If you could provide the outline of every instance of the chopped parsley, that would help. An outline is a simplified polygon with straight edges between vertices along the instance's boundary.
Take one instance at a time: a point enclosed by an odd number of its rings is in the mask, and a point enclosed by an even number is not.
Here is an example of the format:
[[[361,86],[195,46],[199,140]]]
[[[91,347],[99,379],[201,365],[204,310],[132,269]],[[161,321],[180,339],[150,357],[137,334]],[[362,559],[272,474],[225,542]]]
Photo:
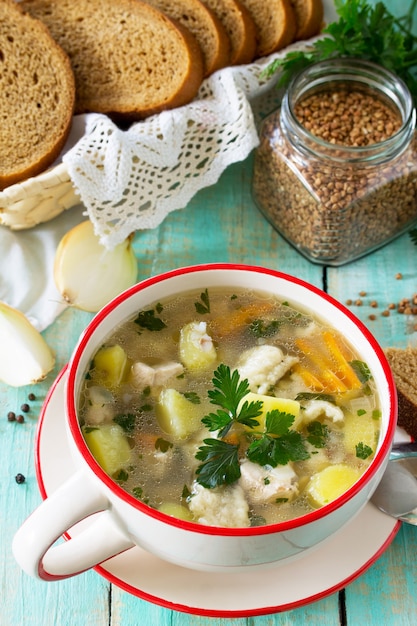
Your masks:
[[[315,447],[317,448],[321,448],[325,447],[329,434],[329,430],[327,426],[318,421],[313,421],[308,424],[307,429],[308,432],[307,441]]]
[[[184,392],[183,394],[186,399],[192,403],[197,405],[201,403],[201,400],[198,394],[195,392],[189,391],[191,392]]]
[[[144,330],[155,331],[159,331],[167,327],[163,320],[156,316],[156,313],[160,314],[162,311],[162,305],[158,305],[153,309],[147,310],[140,312],[134,321],[140,328]]]
[[[370,457],[373,453],[373,451],[371,447],[367,445],[362,442],[359,442],[356,446],[356,457],[360,459],[364,460]]]
[[[194,303],[197,313],[201,314],[205,314],[210,313],[210,302],[209,298],[208,291],[206,288],[205,291],[200,294],[200,296],[201,302],[198,301]]]
[[[133,433],[135,426],[136,421],[136,417],[133,413],[124,414],[116,415],[112,420],[117,424],[128,434]]]
[[[333,395],[317,392],[301,392],[296,395],[295,401],[310,400],[319,400],[329,402],[335,404],[336,401]]]
[[[282,321],[278,320],[272,320],[267,322],[261,319],[257,319],[252,321],[249,327],[250,331],[255,337],[259,338],[272,336],[278,332],[281,325],[282,325]]]
[[[129,476],[128,472],[124,469],[120,469],[114,477],[114,479],[118,482],[125,482],[128,480]]]
[[[350,365],[355,372],[359,379],[362,384],[372,379],[372,375],[370,370],[368,366],[365,362],[358,360],[354,360],[349,362]]]

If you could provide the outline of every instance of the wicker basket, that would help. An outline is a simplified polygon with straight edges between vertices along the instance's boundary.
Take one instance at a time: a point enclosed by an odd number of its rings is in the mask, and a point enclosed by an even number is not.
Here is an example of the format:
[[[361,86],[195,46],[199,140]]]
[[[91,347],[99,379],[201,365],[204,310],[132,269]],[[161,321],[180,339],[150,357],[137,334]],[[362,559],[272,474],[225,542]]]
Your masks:
[[[80,199],[75,191],[65,165],[61,163],[35,177],[9,187],[0,192],[0,224],[7,226],[14,230],[27,229],[52,219],[64,211],[80,203]]]

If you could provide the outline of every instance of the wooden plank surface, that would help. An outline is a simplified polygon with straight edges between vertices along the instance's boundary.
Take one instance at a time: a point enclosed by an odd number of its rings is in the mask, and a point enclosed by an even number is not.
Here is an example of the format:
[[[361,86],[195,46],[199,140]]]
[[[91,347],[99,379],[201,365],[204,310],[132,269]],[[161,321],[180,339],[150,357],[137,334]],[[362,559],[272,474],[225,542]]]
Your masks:
[[[319,624],[337,626],[365,624],[369,626],[413,626],[417,610],[417,534],[414,528],[403,527],[389,548],[372,567],[340,593],[335,593],[315,603],[282,613],[248,618],[211,618],[177,612],[149,603],[125,592],[93,571],[88,572],[66,581],[47,583],[33,580],[20,571],[11,553],[12,536],[19,525],[41,501],[35,475],[33,453],[39,411],[49,387],[70,356],[78,336],[92,316],[83,312],[67,309],[43,335],[56,352],[57,362],[54,370],[44,383],[31,388],[13,389],[0,383],[0,447],[2,463],[2,479],[0,483],[0,575],[2,604],[0,610],[0,626],[302,626]],[[310,263],[289,246],[269,225],[253,204],[250,187],[252,161],[248,159],[229,168],[216,185],[200,192],[185,209],[172,213],[157,229],[137,233],[134,242],[139,268],[139,279],[182,265],[220,261],[241,262],[267,266],[296,275],[320,287],[326,284],[330,294],[344,302],[362,297],[362,306],[351,304],[351,308],[372,331],[382,346],[416,345],[417,337],[410,319],[393,312],[387,317],[381,315],[387,306],[417,292],[417,249],[406,235],[365,258],[340,268],[324,268]],[[24,424],[9,424],[6,417],[9,410],[18,411],[31,390],[37,396]],[[25,484],[17,485],[14,478],[19,471],[26,476]],[[399,2],[388,2],[389,7],[401,6]],[[378,308],[370,307],[372,299],[378,303]]]

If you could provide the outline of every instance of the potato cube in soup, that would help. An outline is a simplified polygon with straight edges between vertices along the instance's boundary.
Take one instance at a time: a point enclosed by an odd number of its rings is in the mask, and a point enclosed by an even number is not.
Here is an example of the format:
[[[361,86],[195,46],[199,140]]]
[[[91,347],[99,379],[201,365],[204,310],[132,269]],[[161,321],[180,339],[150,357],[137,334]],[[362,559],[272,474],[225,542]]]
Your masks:
[[[126,353],[122,347],[118,344],[111,346],[104,346],[98,351],[94,358],[94,368],[92,374],[93,379],[108,388],[116,388],[126,378],[129,370],[129,365]]]
[[[345,417],[344,434],[344,438],[343,440],[346,451],[351,454],[356,455],[356,447],[360,442],[375,452],[377,440],[377,430],[379,426],[377,422],[364,415],[353,413],[346,413]]]
[[[188,437],[201,426],[201,417],[199,408],[178,391],[171,388],[169,388],[162,391],[155,409],[157,421],[161,429],[167,434],[172,436],[176,439],[183,439]]]
[[[192,322],[181,328],[180,339],[180,344],[179,348],[181,361],[191,372],[198,372],[211,369],[214,369],[217,358],[217,354],[212,339],[207,333],[207,326],[205,322]]]
[[[167,515],[180,519],[187,521],[194,521],[193,515],[190,510],[186,507],[180,504],[172,502],[165,502],[157,509],[161,512]]]
[[[310,503],[316,508],[321,507],[331,502],[348,490],[359,478],[362,474],[361,470],[345,464],[337,464],[329,466],[312,476],[306,488],[306,490]]]
[[[104,471],[111,476],[130,463],[131,459],[131,448],[122,428],[118,424],[112,423],[94,427],[83,427],[83,434],[88,447],[90,451]]]
[[[266,414],[274,410],[278,410],[280,412],[289,414],[294,416],[294,421],[292,425],[292,429],[297,429],[298,425],[303,421],[300,414],[300,404],[298,401],[290,399],[282,398],[249,392],[243,399],[240,404],[240,408],[244,402],[249,402],[247,403],[262,401],[262,413],[256,418],[259,423],[259,429],[263,431],[265,430]],[[251,430],[248,426],[246,430]]]

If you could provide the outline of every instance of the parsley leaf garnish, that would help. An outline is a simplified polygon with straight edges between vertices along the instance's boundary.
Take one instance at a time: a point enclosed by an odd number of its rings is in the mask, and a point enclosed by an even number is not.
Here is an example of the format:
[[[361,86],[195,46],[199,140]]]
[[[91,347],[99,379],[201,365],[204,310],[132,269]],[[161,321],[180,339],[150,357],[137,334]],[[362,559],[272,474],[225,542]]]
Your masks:
[[[207,391],[211,403],[223,407],[215,413],[211,413],[203,418],[202,421],[211,432],[219,430],[218,436],[221,438],[227,434],[234,422],[238,422],[251,428],[258,426],[260,422],[255,418],[261,414],[262,402],[249,402],[245,401],[239,409],[240,403],[250,390],[248,380],[240,380],[238,370],[232,372],[228,366],[220,364],[214,373],[214,377],[212,381],[215,389]]]
[[[315,447],[318,448],[323,448],[326,444],[327,438],[328,440],[329,430],[327,426],[318,421],[313,421],[308,424],[307,429],[308,432],[307,441]]]
[[[157,317],[156,318],[155,310],[151,309],[144,311],[140,312],[134,322],[142,328],[151,331],[159,331],[167,327],[163,320]],[[162,311],[162,307],[157,305],[156,312],[160,313]]]
[[[282,325],[282,321],[278,320],[272,320],[268,322],[260,319],[255,319],[257,320],[252,321],[249,327],[251,333],[257,338],[268,337],[272,336],[278,332],[281,325]]]
[[[198,301],[194,303],[197,313],[204,314],[210,313],[210,303],[209,298],[208,291],[206,288],[205,291],[200,294],[200,296],[201,302],[198,302]]]
[[[200,404],[201,402],[200,398],[196,392],[190,391],[188,392],[184,392],[183,394],[185,398],[189,401],[194,404]]]
[[[197,477],[198,482],[205,488],[213,488],[225,484],[230,484],[239,479],[241,474],[238,453],[239,445],[234,445],[218,439],[206,439],[202,442],[206,445],[200,447],[196,455],[196,459],[203,462],[196,470]]]
[[[372,379],[372,375],[370,370],[368,366],[365,362],[358,360],[353,360],[349,362],[349,363],[352,368],[355,372],[359,379],[362,384]]]
[[[129,476],[128,472],[124,469],[120,469],[114,477],[114,479],[118,482],[125,482],[128,480]]]
[[[335,398],[331,394],[327,394],[319,392],[301,392],[296,395],[295,400],[299,401],[304,400],[319,400],[329,402],[335,404],[336,402]]]
[[[373,454],[373,451],[371,447],[367,445],[362,442],[359,442],[356,446],[356,456],[357,458],[365,460],[366,459]]]
[[[247,451],[247,456],[249,460],[262,466],[269,465],[272,467],[279,465],[285,465],[290,461],[297,461],[309,458],[309,454],[305,446],[302,435],[298,432],[289,428],[295,420],[295,416],[275,409],[267,413],[266,418],[266,430],[259,438],[251,443]]]
[[[135,414],[130,413],[117,415],[112,420],[121,427],[127,434],[131,434],[134,430],[135,426],[136,418]]]

